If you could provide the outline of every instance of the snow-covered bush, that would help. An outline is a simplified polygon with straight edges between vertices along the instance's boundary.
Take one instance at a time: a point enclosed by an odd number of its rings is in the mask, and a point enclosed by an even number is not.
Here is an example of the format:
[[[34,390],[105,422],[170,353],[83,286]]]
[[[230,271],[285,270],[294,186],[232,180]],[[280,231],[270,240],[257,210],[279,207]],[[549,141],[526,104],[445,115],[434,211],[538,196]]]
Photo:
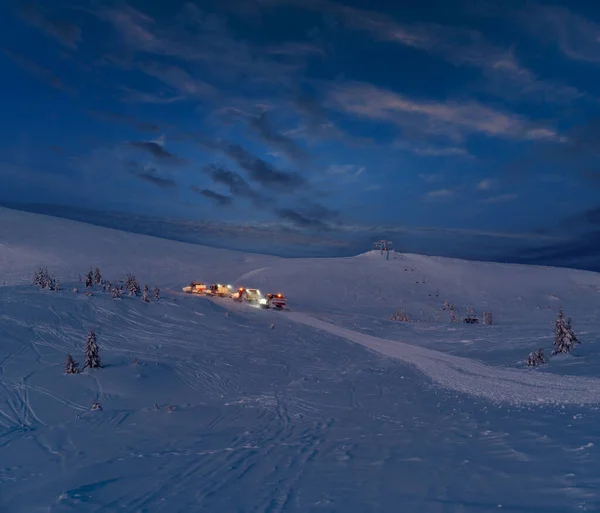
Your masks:
[[[142,301],[146,302],[150,302],[149,293],[149,289],[148,285],[145,285],[143,290],[142,297]]]
[[[85,361],[84,368],[98,368],[102,367],[101,360],[99,354],[99,348],[97,344],[96,335],[94,331],[90,330],[87,340],[85,350]]]
[[[160,292],[159,288],[155,286],[153,293],[153,299],[157,300],[160,299]]]
[[[574,348],[576,343],[580,343],[575,334],[572,327],[572,321],[570,317],[566,322],[565,320],[562,308],[560,308],[555,324],[555,332],[554,349],[551,355],[555,355],[561,353],[568,353]]]
[[[398,310],[398,311],[391,315],[390,320],[402,322],[411,322],[410,316],[406,313],[401,310]]]
[[[483,323],[487,325],[491,325],[493,324],[493,320],[492,313],[490,312],[483,312],[482,315]]]
[[[128,273],[125,285],[125,287],[127,290],[129,295],[137,296],[141,291],[140,285],[139,284],[134,274]]]
[[[100,269],[97,267],[96,266],[93,277],[94,283],[99,284],[101,284],[102,280]]]
[[[539,348],[538,350],[530,353],[526,361],[526,365],[529,367],[538,366],[547,363],[548,361],[543,352],[543,348]]]
[[[122,289],[116,286],[113,286],[111,289],[111,293],[112,297],[116,299],[120,299],[122,297],[122,293],[123,293]]]
[[[76,374],[80,372],[78,367],[79,367],[78,363],[74,360],[71,354],[68,354],[67,357],[65,367],[65,373],[68,374]]]

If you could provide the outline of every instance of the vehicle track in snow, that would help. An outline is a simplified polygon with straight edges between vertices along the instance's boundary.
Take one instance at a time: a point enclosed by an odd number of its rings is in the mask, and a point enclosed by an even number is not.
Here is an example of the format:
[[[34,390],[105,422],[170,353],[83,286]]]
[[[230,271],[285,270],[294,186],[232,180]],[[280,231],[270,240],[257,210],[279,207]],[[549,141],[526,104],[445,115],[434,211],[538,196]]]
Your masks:
[[[291,312],[286,314],[286,318],[352,341],[380,354],[403,361],[414,366],[440,386],[463,393],[488,399],[494,402],[507,402],[517,404],[593,404],[600,403],[600,379],[543,373],[535,370],[493,367],[471,359],[459,357],[397,341],[380,338],[353,331],[315,318],[305,313]]]

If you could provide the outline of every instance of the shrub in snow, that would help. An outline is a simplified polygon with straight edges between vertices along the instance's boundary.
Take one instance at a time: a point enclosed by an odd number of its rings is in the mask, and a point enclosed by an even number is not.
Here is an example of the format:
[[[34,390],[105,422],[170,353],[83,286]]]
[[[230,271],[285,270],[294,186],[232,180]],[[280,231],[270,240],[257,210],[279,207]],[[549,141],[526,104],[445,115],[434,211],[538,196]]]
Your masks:
[[[493,320],[492,313],[490,312],[483,312],[482,316],[483,320],[483,323],[487,325],[491,325],[493,324]]]
[[[65,367],[65,373],[68,374],[75,374],[79,373],[78,363],[74,360],[71,354],[68,354],[67,357]]]
[[[547,363],[548,361],[543,352],[543,348],[539,348],[538,350],[530,353],[526,361],[526,365],[529,367],[541,365]]]
[[[97,410],[102,411],[102,407],[100,403],[96,401],[92,404],[91,410]]]
[[[118,299],[120,299],[122,296],[123,291],[121,288],[114,286],[113,286],[111,290],[112,297]]]
[[[93,272],[90,268],[90,271],[86,274],[85,281],[85,287],[88,288],[92,287],[93,285]]]
[[[406,313],[401,310],[398,310],[398,311],[391,315],[390,320],[398,321],[403,322],[411,322],[410,316]]]
[[[555,332],[554,349],[551,355],[555,355],[561,353],[568,353],[575,347],[575,343],[579,343],[579,342],[572,328],[572,322],[570,317],[566,322],[565,320],[562,308],[560,308],[555,324]]]
[[[100,269],[97,267],[96,266],[93,277],[94,283],[99,284],[101,284],[102,280]]]
[[[127,290],[129,295],[137,296],[141,291],[140,285],[139,284],[134,274],[129,273],[126,280],[125,287]]]
[[[96,335],[94,331],[90,330],[87,340],[85,350],[85,361],[84,368],[98,368],[102,367],[101,360],[99,354],[99,348],[97,344]]]
[[[160,292],[159,288],[155,286],[153,293],[153,298],[156,300],[160,299]]]
[[[146,302],[150,302],[149,293],[149,289],[147,285],[144,288],[142,295],[142,301]]]

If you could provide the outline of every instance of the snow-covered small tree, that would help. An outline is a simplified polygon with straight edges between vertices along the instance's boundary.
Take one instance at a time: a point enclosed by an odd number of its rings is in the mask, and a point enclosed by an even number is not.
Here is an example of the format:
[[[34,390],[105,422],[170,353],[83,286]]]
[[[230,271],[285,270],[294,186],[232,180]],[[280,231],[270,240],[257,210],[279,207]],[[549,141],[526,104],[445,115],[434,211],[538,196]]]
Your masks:
[[[112,288],[111,284],[109,280],[104,280],[103,283],[103,290],[107,291],[111,291],[112,289]]]
[[[116,299],[121,299],[123,292],[122,288],[114,286],[113,286],[111,290],[112,297]]]
[[[142,300],[145,302],[150,302],[149,291],[149,287],[146,285],[143,290],[142,296]]]
[[[153,299],[157,300],[160,299],[160,292],[159,288],[155,286],[154,290],[153,291]]]
[[[65,373],[68,374],[76,374],[80,372],[78,367],[79,367],[78,363],[74,360],[71,354],[68,354],[67,357],[65,367]]]
[[[537,366],[544,364],[548,361],[543,352],[543,348],[539,348],[538,350],[530,353],[526,361],[526,364],[528,367]]]
[[[90,271],[86,274],[85,281],[85,287],[88,288],[92,287],[93,285],[93,272],[90,268]]]
[[[126,279],[125,287],[130,295],[137,296],[141,291],[140,285],[139,284],[134,274],[129,273],[127,276],[127,281]]]
[[[102,280],[100,269],[97,267],[96,266],[93,277],[94,283],[99,284],[101,284]]]
[[[102,367],[101,360],[99,354],[99,348],[97,344],[96,333],[92,330],[90,330],[87,340],[85,350],[85,361],[84,368],[98,368]]]
[[[562,308],[560,308],[555,324],[555,334],[554,347],[552,355],[555,355],[561,353],[569,353],[575,346],[575,344],[579,342],[573,330],[571,318],[565,321]]]

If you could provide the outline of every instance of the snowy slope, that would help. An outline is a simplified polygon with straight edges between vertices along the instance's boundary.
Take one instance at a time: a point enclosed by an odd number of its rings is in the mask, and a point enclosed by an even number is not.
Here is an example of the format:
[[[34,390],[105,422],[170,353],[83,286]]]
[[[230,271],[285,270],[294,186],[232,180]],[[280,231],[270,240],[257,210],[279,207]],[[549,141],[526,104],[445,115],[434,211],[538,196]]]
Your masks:
[[[572,270],[481,263],[408,255],[386,261],[376,251],[345,259],[283,259],[189,245],[0,208],[0,430],[0,512],[60,511],[371,512],[539,512],[596,511],[600,506],[600,470],[597,459],[600,392],[597,327],[600,275]],[[288,294],[291,312],[261,311],[223,299],[213,301],[177,293],[191,279],[228,282]],[[131,270],[144,283],[161,286],[163,299],[148,304],[129,296],[117,301],[96,287],[93,297],[71,291],[79,276],[97,264],[112,282]],[[520,364],[531,349],[552,347],[552,322],[559,304],[572,317],[583,344],[574,356],[554,359],[545,369],[521,369]],[[62,374],[67,351],[81,362],[86,335],[91,327],[96,331],[105,368],[70,376]],[[442,302],[453,302],[461,315],[470,307],[494,312],[494,326],[451,324]],[[41,291],[29,285],[33,270],[44,264],[63,284],[61,292]],[[387,320],[398,307],[410,313],[414,323],[398,323]],[[89,411],[93,401],[101,402],[103,411]]]

